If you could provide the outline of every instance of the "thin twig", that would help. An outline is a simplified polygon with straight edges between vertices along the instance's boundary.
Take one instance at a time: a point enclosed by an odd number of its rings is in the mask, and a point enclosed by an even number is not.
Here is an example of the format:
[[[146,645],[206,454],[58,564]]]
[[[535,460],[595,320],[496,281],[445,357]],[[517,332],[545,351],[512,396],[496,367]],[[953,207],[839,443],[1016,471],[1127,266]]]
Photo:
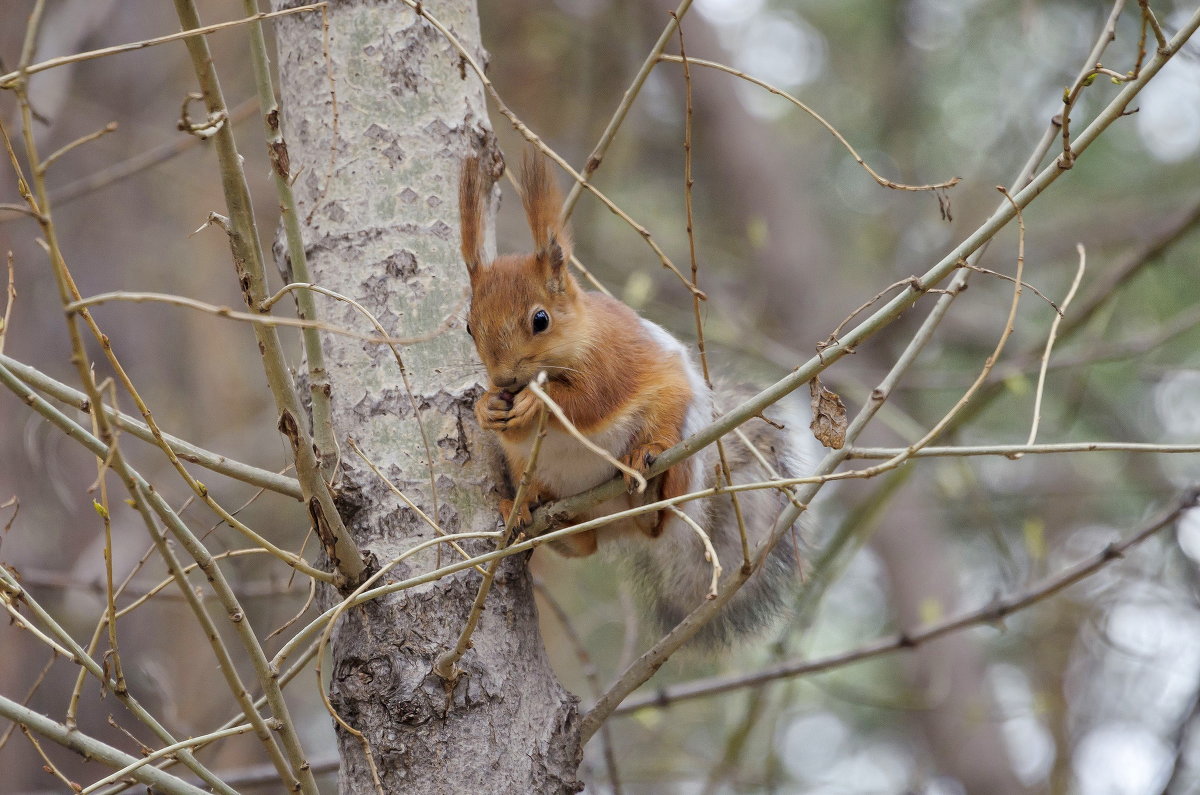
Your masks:
[[[203,449],[172,435],[163,433],[162,438],[180,458],[236,480],[273,491],[300,500],[302,495],[298,482],[293,478],[236,461],[226,456]],[[24,383],[82,411],[90,411],[91,405],[85,394],[49,377],[32,367],[0,353],[0,364],[10,370]],[[116,427],[151,444],[155,444],[155,436],[146,424],[130,416],[102,404],[102,408]]]
[[[87,297],[68,303],[66,311],[78,311],[88,307],[116,301],[134,303],[156,302],[190,308],[224,318],[257,324],[266,327],[289,327],[325,331],[379,345],[392,344],[403,341],[390,339],[387,335],[371,336],[318,321],[289,317],[248,313],[174,294],[132,291],[114,291]]]
[[[193,738],[175,743],[153,751],[115,772],[93,783],[81,791],[81,795],[88,795],[95,792],[101,787],[125,777],[142,767],[174,753],[182,749],[188,749],[207,744],[220,739],[247,733],[254,728],[250,724],[242,724],[237,726],[216,731]]]
[[[97,460],[98,480],[101,498],[98,503],[94,501],[93,505],[100,516],[104,527],[104,547],[105,591],[106,599],[104,620],[107,625],[109,643],[114,663],[114,674],[117,692],[123,692],[127,689],[120,657],[117,635],[115,596],[113,577],[113,549],[109,502],[105,472],[108,463]],[[115,384],[111,387],[113,412],[117,410]],[[93,432],[99,435],[99,431],[94,422]]]
[[[16,213],[30,217],[36,220],[40,219],[39,214],[27,206],[8,203],[0,203],[0,211]],[[0,223],[3,223],[5,219],[0,219]]]
[[[291,186],[292,177],[287,146],[282,133],[282,124],[271,76],[266,42],[262,21],[255,21],[250,26],[250,43],[251,61],[263,119],[273,182],[281,211],[291,281],[306,282],[310,280],[307,259],[297,206]],[[332,388],[327,369],[321,338],[315,328],[306,328],[302,333],[309,391],[313,441],[318,462],[325,482],[333,481],[335,475],[338,453],[332,418]],[[299,319],[311,321],[319,319],[312,293],[302,291],[296,294],[296,309]],[[251,17],[259,12],[258,0],[244,0],[245,13]]]
[[[591,193],[611,211],[635,230],[658,257],[662,266],[674,273],[689,291],[706,299],[703,292],[697,289],[670,259],[645,227],[638,223],[610,199],[582,176],[560,155],[541,140],[507,105],[474,57],[452,32],[436,18],[432,16],[420,0],[401,0],[428,22],[453,46],[463,60],[478,77],[487,93],[492,97],[497,109],[510,123],[517,132],[546,156],[555,162],[580,185]]]
[[[1082,91],[1091,81],[1104,51],[1115,38],[1116,23],[1125,5],[1126,0],[1115,0],[1102,32],[1096,41],[1077,77],[1063,95],[1064,109],[1057,118],[1057,123],[1061,129],[1062,153],[1055,161],[1060,169],[1070,169],[1073,165],[1078,153],[1073,150],[1069,135],[1071,112]],[[1159,55],[1169,57],[1169,53],[1160,49]],[[1136,79],[1143,77],[1139,70]]]
[[[707,533],[697,522],[684,512],[673,506],[669,506],[668,510],[690,527],[699,538],[705,550],[705,560],[711,562],[712,574],[709,590],[706,595],[706,599],[716,599],[722,568],[716,552]]]
[[[15,287],[15,274],[13,253],[10,249],[7,253],[7,286],[5,292],[5,308],[3,316],[0,320],[0,355],[2,355],[8,330],[11,326],[11,313],[17,295]]]
[[[991,445],[965,446],[929,446],[913,452],[912,458],[999,456],[1016,459],[1024,455],[1040,455],[1103,452],[1117,452],[1171,454],[1186,454],[1200,452],[1200,444],[1171,444],[1104,442],[1081,442],[1077,443]],[[850,449],[847,459],[885,459],[899,455],[905,448],[854,447]]]
[[[35,168],[38,172],[44,173],[60,158],[76,148],[115,131],[118,127],[117,122],[110,122],[104,127],[94,132],[81,137],[65,145],[51,154]]]
[[[567,612],[541,580],[535,577],[533,581],[533,588],[558,621],[569,644],[574,651],[587,684],[593,698],[597,698],[601,691],[599,675],[593,660]],[[610,727],[606,726],[601,728],[600,735],[603,756],[609,777],[609,781],[613,795],[622,795],[623,790]]]
[[[686,230],[688,240],[692,284],[698,285],[698,264],[694,228],[693,203],[693,110],[691,73],[685,50],[685,41],[681,20],[676,19],[685,88],[684,163],[684,187]],[[705,384],[711,393],[714,388],[709,368],[699,294],[692,293],[692,305],[697,337],[697,347]],[[750,562],[750,542],[740,502],[736,492],[730,492],[730,498],[742,548],[743,565],[748,566]],[[723,477],[725,483],[733,484],[732,476],[723,441],[719,438],[716,443],[720,470],[718,480]],[[716,579],[712,591],[715,595]],[[700,530],[697,524],[694,529]]]
[[[9,88],[27,76],[53,68],[121,53],[130,52],[170,42],[209,34],[217,31],[271,18],[310,11],[326,7],[325,1],[273,12],[260,13],[248,18],[236,20],[199,27],[163,36],[50,59],[39,63],[25,66],[18,70],[0,76],[0,88]]]
[[[690,8],[693,0],[682,0],[677,8],[669,14],[669,21],[648,54],[623,97],[580,173],[582,178],[573,185],[564,202],[562,217],[564,222],[569,218],[584,187],[584,183],[600,166],[607,151],[638,95],[683,18]]]
[[[1150,8],[1148,0],[1138,0],[1140,6],[1142,10],[1143,17],[1149,24],[1155,36],[1160,51],[1167,49],[1168,43],[1161,27],[1156,17]]]
[[[779,679],[814,674],[838,668],[898,651],[907,650],[952,633],[987,624],[1000,626],[1006,617],[1055,595],[1106,567],[1151,536],[1174,523],[1182,513],[1195,507],[1200,497],[1200,491],[1192,489],[1180,498],[1174,507],[1124,540],[1106,545],[1102,550],[1025,591],[1005,598],[997,598],[987,605],[894,637],[882,639],[853,650],[814,660],[794,660],[771,666],[749,675],[720,676],[662,688],[655,693],[623,703],[613,714],[621,715],[647,708],[661,708],[689,699],[714,695]]]
[[[647,479],[638,471],[618,460],[606,450],[590,440],[580,431],[574,425],[562,409],[536,382],[531,381],[526,387],[546,406],[568,433],[590,451],[610,464],[633,480],[636,484],[636,490],[638,494],[644,493],[647,485]]]
[[[121,767],[137,761],[134,757],[93,738],[77,729],[71,729],[37,712],[0,695],[0,716],[52,740],[62,746],[77,751],[86,758],[93,758],[111,767]],[[206,795],[207,791],[179,779],[156,768],[151,766],[140,768],[133,773],[134,778],[165,795]]]
[[[29,729],[24,724],[20,724],[21,731],[33,746],[37,753],[43,760],[43,770],[49,773],[65,784],[70,791],[75,792],[79,792],[81,788],[79,784],[69,779],[54,763],[46,753],[37,739]]]
[[[295,391],[289,367],[275,329],[253,324],[264,370],[279,420],[279,428],[289,443],[311,520],[340,579],[350,583],[358,581],[365,572],[366,565],[352,535],[345,527],[334,501],[329,484],[323,477],[305,418],[305,412]],[[257,232],[250,193],[243,166],[230,125],[224,124],[212,136],[220,169],[223,193],[230,217],[229,241],[234,264],[247,306],[253,308],[268,295],[263,252]],[[209,116],[228,116],[227,107],[207,41],[204,37],[192,37],[185,41]],[[302,765],[303,753],[293,727],[288,724],[281,733],[289,752],[290,761],[307,793],[316,791],[315,779]],[[200,27],[194,0],[175,0],[173,5],[185,30]],[[280,697],[280,703],[272,705],[281,721],[287,712]]]
[[[465,623],[454,648],[438,656],[433,666],[433,672],[449,683],[456,682],[461,673],[456,664],[471,646],[471,638],[482,615],[485,602],[502,559],[495,559],[486,570]],[[539,409],[532,444],[527,462],[513,498],[513,506],[505,520],[505,524],[497,541],[497,547],[502,548],[508,543],[517,524],[527,495],[534,486],[535,473],[542,445],[545,437],[548,415],[548,403],[543,403]],[[540,371],[532,383],[545,384],[546,372]]]
[[[787,100],[809,115],[820,124],[838,140],[856,162],[881,186],[901,191],[936,191],[952,188],[962,180],[958,176],[939,183],[922,185],[910,185],[893,181],[882,176],[872,169],[835,127],[809,106],[787,92],[759,79],[728,66],[708,60],[689,58],[687,62],[727,73],[759,86]],[[684,57],[663,54],[658,57],[660,61],[684,63]]]
[[[297,622],[309,610],[316,600],[317,592],[317,581],[310,579],[308,593],[306,598],[300,609],[290,618],[266,636],[263,640],[268,641],[281,634]]]
[[[923,294],[933,292],[941,293],[945,291],[931,289],[925,285],[915,276],[911,276],[897,281],[885,288],[850,312],[833,330],[824,341],[817,344],[818,352],[840,341],[841,332],[857,316],[878,302],[890,292],[900,287],[909,287],[917,293]]]
[[[991,276],[1011,283],[1014,282],[1014,278],[1006,274],[963,261],[961,267],[983,274]],[[1025,280],[1022,284],[1023,289],[1028,289],[1044,301],[1054,310],[1057,315],[1062,316],[1064,309],[1057,304],[1037,288]]]
[[[49,193],[51,205],[59,207],[136,175],[143,171],[165,162],[204,143],[205,138],[189,135],[180,137],[103,168],[85,177],[73,181]],[[229,123],[235,124],[249,118],[258,108],[257,100],[252,98],[232,109],[229,114]]]
[[[1086,264],[1086,252],[1081,243],[1076,246],[1079,256],[1079,262],[1077,270],[1061,308],[1052,321],[1041,362],[1035,395],[1032,426],[1026,444],[1032,445],[1036,439],[1041,417],[1041,406],[1047,370],[1051,352],[1054,344],[1062,317],[1075,295],[1083,276]]]
[[[20,56],[18,73],[27,73],[31,62],[35,54],[42,17],[45,7],[45,0],[36,0],[27,23]]]

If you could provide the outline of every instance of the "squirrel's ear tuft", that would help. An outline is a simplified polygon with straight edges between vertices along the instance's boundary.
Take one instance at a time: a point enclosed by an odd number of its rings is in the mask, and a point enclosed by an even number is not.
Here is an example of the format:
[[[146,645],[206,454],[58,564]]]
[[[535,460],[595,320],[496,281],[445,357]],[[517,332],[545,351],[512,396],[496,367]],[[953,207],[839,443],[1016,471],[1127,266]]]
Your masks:
[[[484,181],[478,158],[473,156],[465,159],[460,170],[459,187],[459,200],[461,231],[461,249],[469,277],[473,283],[484,262],[483,249],[483,236]]]
[[[522,172],[523,203],[535,246],[535,257],[546,270],[547,284],[552,291],[561,293],[566,287],[569,277],[564,266],[571,259],[571,241],[569,231],[561,221],[562,198],[546,166],[545,158],[540,154],[527,152],[523,158]]]
[[[556,232],[550,230],[545,248],[537,253],[537,260],[544,266],[546,273],[547,288],[554,293],[561,293],[566,290],[569,277],[565,265],[570,256],[570,240],[566,241],[567,248],[565,249]]]

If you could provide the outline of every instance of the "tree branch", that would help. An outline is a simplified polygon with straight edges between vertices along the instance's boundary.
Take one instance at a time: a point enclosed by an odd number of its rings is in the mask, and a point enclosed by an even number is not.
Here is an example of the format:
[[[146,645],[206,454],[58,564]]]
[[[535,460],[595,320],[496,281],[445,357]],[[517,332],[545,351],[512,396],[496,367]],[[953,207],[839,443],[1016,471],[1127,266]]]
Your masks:
[[[894,637],[882,639],[854,650],[814,660],[793,660],[771,666],[749,675],[717,676],[659,689],[657,693],[630,700],[616,709],[613,715],[625,715],[641,709],[665,707],[685,700],[713,695],[780,679],[819,673],[917,646],[951,633],[986,624],[1000,624],[1007,616],[1047,599],[1099,571],[1156,533],[1173,524],[1183,513],[1200,505],[1200,488],[1192,488],[1176,501],[1173,507],[1122,541],[1105,546],[1102,550],[1023,592],[995,600],[990,604]]]
[[[76,729],[71,729],[7,698],[0,694],[0,715],[88,758],[94,758],[111,767],[124,767],[137,763],[138,759],[89,736]],[[153,767],[139,767],[131,774],[136,780],[168,795],[204,795],[208,792]]]
[[[312,438],[303,420],[305,416],[292,385],[289,369],[278,337],[273,329],[256,324],[254,328],[260,347],[266,375],[279,415],[279,427],[290,443],[295,457],[297,474],[310,514],[333,565],[349,583],[356,582],[366,570],[362,557],[341,519],[315,453]],[[229,235],[234,261],[246,303],[253,311],[267,295],[264,261],[242,163],[229,124],[221,124],[213,136],[221,171],[223,188],[232,223]],[[228,112],[206,40],[202,37],[190,37],[186,42],[209,116],[225,118]],[[198,28],[200,24],[193,0],[175,0],[176,11],[183,26],[188,29]],[[311,787],[315,788],[311,775],[306,775]]]

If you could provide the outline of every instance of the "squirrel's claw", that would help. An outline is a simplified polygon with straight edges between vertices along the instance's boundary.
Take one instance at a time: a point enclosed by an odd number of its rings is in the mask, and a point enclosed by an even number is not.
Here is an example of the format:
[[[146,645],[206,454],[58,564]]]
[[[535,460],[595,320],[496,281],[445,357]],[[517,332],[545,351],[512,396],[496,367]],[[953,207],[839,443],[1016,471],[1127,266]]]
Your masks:
[[[521,506],[517,506],[512,499],[500,499],[500,510],[503,518],[507,522],[512,515],[515,507],[516,511],[516,520],[513,527],[520,529],[524,528],[532,524],[531,502],[527,500],[522,502]]]
[[[657,458],[666,448],[662,444],[650,443],[635,447],[623,457],[622,462],[644,476]],[[623,472],[622,475],[625,481],[628,492],[633,493],[637,488],[637,480],[627,472]]]

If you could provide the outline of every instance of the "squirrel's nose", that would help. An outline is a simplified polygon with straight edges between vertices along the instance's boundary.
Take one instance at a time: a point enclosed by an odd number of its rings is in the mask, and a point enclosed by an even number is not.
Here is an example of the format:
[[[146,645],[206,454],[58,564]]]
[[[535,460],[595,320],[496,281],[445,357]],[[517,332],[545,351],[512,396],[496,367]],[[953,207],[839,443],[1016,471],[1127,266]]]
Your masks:
[[[505,379],[495,379],[495,386],[501,389],[509,389],[518,386],[518,380],[515,378],[509,378]]]

